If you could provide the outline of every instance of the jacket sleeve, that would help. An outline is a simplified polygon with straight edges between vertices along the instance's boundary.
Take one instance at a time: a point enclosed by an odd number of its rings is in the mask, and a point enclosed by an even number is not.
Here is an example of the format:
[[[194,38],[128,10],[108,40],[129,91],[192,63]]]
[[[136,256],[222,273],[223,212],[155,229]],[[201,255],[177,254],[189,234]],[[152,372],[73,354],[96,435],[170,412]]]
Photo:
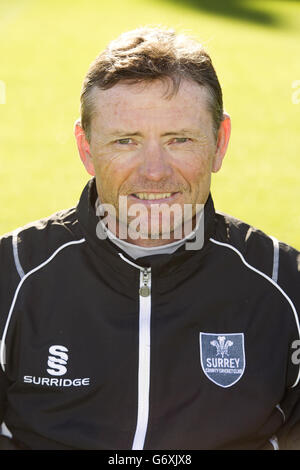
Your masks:
[[[284,410],[286,416],[286,420],[283,426],[280,430],[278,434],[279,445],[279,449],[284,450],[300,450],[300,385],[292,389],[287,392],[281,406]]]
[[[278,284],[290,298],[295,308],[295,318],[292,319],[293,327],[293,331],[291,334],[291,342],[288,357],[288,361],[287,388],[284,397],[280,404],[282,410],[285,418],[283,425],[278,434],[279,444],[279,448],[285,450],[291,450],[300,449],[300,353],[300,331],[299,327],[300,319],[300,253],[296,250],[284,244],[280,243],[279,248]]]
[[[17,247],[17,238],[13,238],[11,233],[0,238],[0,341],[3,346],[3,335],[9,310],[13,299],[14,293],[20,280],[20,276],[16,267],[13,244],[13,239]],[[9,382],[7,377],[1,366],[0,368],[0,427],[4,418],[6,406],[6,394]],[[4,352],[5,350],[5,342],[4,344]],[[6,352],[4,356],[6,359]]]

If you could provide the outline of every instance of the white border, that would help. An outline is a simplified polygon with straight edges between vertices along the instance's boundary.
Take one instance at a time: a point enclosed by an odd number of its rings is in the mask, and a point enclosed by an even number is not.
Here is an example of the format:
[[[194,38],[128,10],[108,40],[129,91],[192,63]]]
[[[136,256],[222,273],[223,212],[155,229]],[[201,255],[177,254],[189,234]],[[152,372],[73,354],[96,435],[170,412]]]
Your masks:
[[[16,268],[21,279],[25,276],[25,274],[20,262],[20,260],[18,254],[18,237],[20,230],[21,229],[17,229],[13,232],[12,236],[12,240],[13,252]]]
[[[269,440],[270,444],[273,446],[273,450],[280,450],[278,441],[277,436],[273,435],[275,436],[272,436]]]
[[[277,239],[275,237],[271,236],[270,238],[272,239],[274,252],[273,257],[273,267],[272,278],[277,284],[278,279],[279,263],[279,243]]]
[[[1,435],[5,436],[11,439],[13,437],[12,434],[8,428],[5,422],[2,422],[2,425],[0,427],[1,431]]]

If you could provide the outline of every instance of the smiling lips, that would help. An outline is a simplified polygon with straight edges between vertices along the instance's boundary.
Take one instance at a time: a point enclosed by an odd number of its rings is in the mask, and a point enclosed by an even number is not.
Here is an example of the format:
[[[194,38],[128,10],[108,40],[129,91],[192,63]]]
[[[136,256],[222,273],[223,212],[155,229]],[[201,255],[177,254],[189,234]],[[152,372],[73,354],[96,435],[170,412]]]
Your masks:
[[[163,200],[175,195],[175,194],[179,194],[177,192],[155,193],[139,192],[141,193],[135,193],[131,195],[141,200],[149,201],[150,200]]]

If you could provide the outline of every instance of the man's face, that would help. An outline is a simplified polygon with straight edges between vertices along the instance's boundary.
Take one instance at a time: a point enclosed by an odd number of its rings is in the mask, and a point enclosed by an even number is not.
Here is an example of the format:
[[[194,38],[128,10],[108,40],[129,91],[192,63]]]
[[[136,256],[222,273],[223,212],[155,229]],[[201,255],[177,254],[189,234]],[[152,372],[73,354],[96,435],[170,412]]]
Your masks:
[[[107,90],[93,89],[94,111],[91,123],[90,141],[84,163],[89,173],[95,175],[97,190],[101,203],[111,204],[119,211],[119,196],[127,196],[128,208],[137,203],[142,204],[147,210],[149,218],[151,205],[164,203],[170,205],[179,204],[182,210],[185,204],[204,204],[209,196],[212,171],[216,171],[220,168],[223,155],[219,150],[213,131],[212,117],[208,107],[208,93],[206,89],[191,81],[183,80],[177,94],[168,99],[165,95],[167,83],[160,81],[136,84],[120,83]],[[171,231],[176,223],[173,219]]]

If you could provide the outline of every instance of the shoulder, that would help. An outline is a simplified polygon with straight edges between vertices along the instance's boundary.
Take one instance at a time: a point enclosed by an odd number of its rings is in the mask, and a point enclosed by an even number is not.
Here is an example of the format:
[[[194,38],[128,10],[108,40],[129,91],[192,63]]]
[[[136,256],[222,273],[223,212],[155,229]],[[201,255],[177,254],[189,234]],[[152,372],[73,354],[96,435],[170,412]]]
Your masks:
[[[252,265],[257,269],[272,277],[274,257],[274,238],[268,235],[259,229],[245,222],[227,214],[216,212],[216,229],[214,239],[214,241],[219,243],[225,248],[234,250],[238,254],[248,263]]]
[[[35,272],[47,264],[62,250],[66,247],[72,244],[82,243],[84,240],[81,235],[81,231],[78,222],[75,207],[57,212],[48,217],[29,223],[10,232],[3,235],[0,239],[0,331],[4,331],[7,320],[7,316],[19,290],[28,276]]]
[[[284,290],[287,294],[293,298],[300,309],[300,297],[299,293],[300,273],[300,252],[293,247],[281,241],[257,228],[250,225],[245,222],[224,213],[216,212],[216,229],[214,239],[216,243],[220,243],[225,248],[234,250],[241,258],[243,262],[249,264],[251,267],[264,274]]]
[[[61,246],[67,243],[80,239],[80,231],[77,218],[76,207],[59,211],[47,217],[29,223],[3,235],[0,239],[0,258],[2,261],[2,265],[13,265],[21,277],[50,256],[56,250]]]

